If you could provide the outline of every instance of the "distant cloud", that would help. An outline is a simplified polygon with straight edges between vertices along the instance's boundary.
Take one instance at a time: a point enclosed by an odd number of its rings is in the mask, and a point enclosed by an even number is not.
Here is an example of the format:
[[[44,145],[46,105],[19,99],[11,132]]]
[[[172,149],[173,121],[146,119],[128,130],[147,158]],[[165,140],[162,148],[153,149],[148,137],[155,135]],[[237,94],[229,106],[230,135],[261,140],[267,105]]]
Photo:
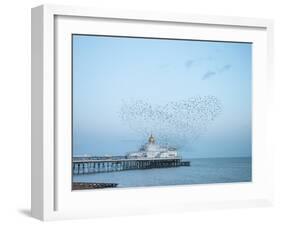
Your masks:
[[[232,65],[230,64],[226,64],[221,67],[217,67],[219,68],[213,70],[209,70],[203,74],[202,79],[203,80],[209,79],[216,75],[222,74],[223,73],[231,69]],[[189,59],[185,61],[185,67],[188,69],[194,66],[200,65],[200,63],[208,61],[207,62],[213,61],[213,57],[209,56],[205,56],[207,57],[203,57],[195,59]]]
[[[186,68],[188,69],[196,64],[201,63],[199,62],[210,61],[214,59],[210,56],[206,57],[203,57],[195,59],[188,59],[185,63]]]
[[[212,71],[208,71],[203,75],[202,80],[205,80],[210,78],[214,76],[215,74],[216,76],[216,72]]]
[[[189,68],[194,64],[194,60],[188,60],[185,62],[185,66],[188,68]]]
[[[229,64],[227,64],[225,65],[218,70],[218,73],[222,73],[229,70],[231,67],[231,65]]]
[[[229,68],[230,70],[232,66],[229,64],[227,64],[225,65],[217,70],[218,71],[208,71],[202,76],[202,80],[205,80],[210,78],[218,74],[221,74],[229,70]]]

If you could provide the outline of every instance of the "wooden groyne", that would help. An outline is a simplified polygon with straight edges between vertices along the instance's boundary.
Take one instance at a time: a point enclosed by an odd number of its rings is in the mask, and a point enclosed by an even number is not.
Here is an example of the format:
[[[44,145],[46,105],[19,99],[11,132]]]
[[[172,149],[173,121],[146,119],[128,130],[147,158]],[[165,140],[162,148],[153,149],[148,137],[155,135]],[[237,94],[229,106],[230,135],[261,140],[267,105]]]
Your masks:
[[[116,183],[96,183],[80,182],[73,182],[72,185],[72,189],[75,190],[91,189],[95,189],[108,188],[117,187],[118,184]]]
[[[77,157],[73,158],[72,166],[73,168],[73,174],[87,174],[96,173],[109,172],[129,170],[160,168],[176,167],[185,166],[190,166],[190,162],[179,158],[137,158],[133,159],[119,156],[114,158],[98,157],[94,158],[88,157]]]

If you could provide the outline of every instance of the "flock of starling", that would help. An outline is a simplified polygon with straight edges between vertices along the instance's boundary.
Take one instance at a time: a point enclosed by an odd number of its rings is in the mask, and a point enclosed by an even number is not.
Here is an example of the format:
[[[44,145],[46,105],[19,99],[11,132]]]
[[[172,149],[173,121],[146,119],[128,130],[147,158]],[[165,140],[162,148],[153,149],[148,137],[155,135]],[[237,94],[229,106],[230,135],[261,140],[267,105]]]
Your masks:
[[[196,96],[185,100],[169,102],[164,105],[151,104],[142,100],[132,101],[123,103],[120,114],[122,121],[126,124],[143,138],[147,138],[150,134],[154,135],[159,143],[172,145],[175,147],[179,148],[192,142],[200,136],[211,122],[222,112],[222,106],[219,100],[213,96]]]

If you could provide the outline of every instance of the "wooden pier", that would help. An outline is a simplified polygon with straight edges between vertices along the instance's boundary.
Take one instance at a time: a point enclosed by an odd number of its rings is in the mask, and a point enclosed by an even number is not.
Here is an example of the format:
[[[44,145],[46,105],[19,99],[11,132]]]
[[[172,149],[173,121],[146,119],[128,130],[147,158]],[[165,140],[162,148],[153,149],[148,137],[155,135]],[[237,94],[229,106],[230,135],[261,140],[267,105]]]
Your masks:
[[[116,183],[96,183],[80,182],[73,182],[72,185],[72,189],[75,190],[93,189],[94,189],[111,188],[116,187],[119,185]]]
[[[73,174],[88,174],[119,171],[130,170],[146,169],[157,168],[166,168],[171,167],[190,166],[190,162],[179,158],[135,158],[135,159],[123,157],[108,158],[104,157],[95,157],[97,158],[91,157],[74,157],[72,164],[73,170]]]

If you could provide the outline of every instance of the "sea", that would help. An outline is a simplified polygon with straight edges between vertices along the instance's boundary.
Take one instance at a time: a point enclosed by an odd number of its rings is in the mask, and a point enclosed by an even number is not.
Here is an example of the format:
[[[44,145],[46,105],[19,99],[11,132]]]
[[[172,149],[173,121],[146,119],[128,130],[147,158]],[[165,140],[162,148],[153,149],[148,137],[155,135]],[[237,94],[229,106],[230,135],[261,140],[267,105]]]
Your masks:
[[[91,174],[77,175],[73,175],[73,182],[111,183],[118,183],[118,188],[133,187],[161,186],[172,185],[202,184],[221,183],[246,182],[252,182],[252,159],[249,157],[239,157],[235,158],[212,158],[190,159],[190,167],[185,166],[169,168],[146,169],[111,172]]]

